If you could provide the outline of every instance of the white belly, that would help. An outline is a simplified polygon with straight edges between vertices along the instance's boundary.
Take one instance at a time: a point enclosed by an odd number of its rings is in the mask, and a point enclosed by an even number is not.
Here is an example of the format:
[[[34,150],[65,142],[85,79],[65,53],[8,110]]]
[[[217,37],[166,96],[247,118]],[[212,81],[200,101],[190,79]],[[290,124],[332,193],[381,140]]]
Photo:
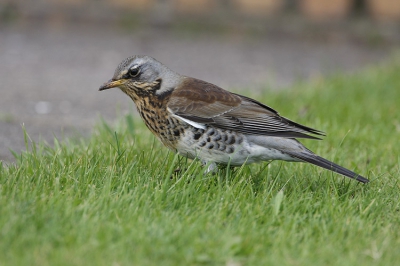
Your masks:
[[[206,136],[195,141],[190,131],[181,137],[181,140],[177,146],[177,151],[182,155],[192,159],[198,157],[203,163],[213,162],[223,164],[229,164],[233,166],[239,166],[245,163],[251,163],[263,161],[274,160],[299,161],[275,148],[254,143],[246,135],[241,135],[242,140],[239,144],[238,142],[228,145],[224,142],[210,140],[206,145],[202,145],[207,138]],[[270,143],[279,142],[282,138],[259,136],[258,137],[269,139],[265,143]],[[221,150],[221,145],[227,145],[225,149]]]

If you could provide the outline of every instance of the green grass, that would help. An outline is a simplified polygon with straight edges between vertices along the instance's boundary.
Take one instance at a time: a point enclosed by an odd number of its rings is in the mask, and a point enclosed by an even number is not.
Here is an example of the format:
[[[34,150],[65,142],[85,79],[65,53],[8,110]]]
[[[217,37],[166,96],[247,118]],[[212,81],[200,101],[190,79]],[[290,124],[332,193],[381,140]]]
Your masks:
[[[53,148],[43,144],[29,144],[29,151],[17,156],[16,165],[0,164],[0,265],[284,265],[396,265],[400,259],[400,200],[399,196],[400,152],[400,63],[393,62],[384,66],[371,68],[351,76],[342,75],[295,86],[283,91],[266,92],[256,98],[279,110],[282,115],[328,133],[324,141],[302,141],[311,149],[321,155],[370,178],[372,182],[365,185],[308,164],[276,162],[246,166],[233,170],[222,170],[216,175],[204,175],[200,164],[171,154],[152,137],[141,121],[128,115],[113,127],[101,122],[89,140],[56,142]],[[179,166],[181,173],[174,173]]]

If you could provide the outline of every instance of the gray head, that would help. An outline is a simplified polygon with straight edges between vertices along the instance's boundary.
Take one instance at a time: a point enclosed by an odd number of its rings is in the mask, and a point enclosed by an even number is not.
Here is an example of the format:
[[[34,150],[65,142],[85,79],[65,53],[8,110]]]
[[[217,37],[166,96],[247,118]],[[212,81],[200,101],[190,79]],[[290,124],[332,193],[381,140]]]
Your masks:
[[[99,90],[104,90],[116,87],[118,87],[124,92],[130,96],[140,97],[141,95],[154,94],[159,95],[172,90],[180,83],[180,75],[174,72],[161,63],[149,56],[132,56],[122,61],[115,71],[113,78],[103,85]]]

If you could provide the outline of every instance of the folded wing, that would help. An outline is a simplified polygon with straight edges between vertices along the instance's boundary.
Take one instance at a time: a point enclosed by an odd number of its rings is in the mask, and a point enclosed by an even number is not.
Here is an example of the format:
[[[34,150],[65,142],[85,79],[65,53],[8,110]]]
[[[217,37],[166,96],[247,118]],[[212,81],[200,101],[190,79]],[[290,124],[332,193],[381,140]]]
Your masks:
[[[320,139],[311,135],[324,136],[323,132],[301,125],[281,116],[273,109],[253,99],[237,94],[231,93],[217,86],[207,82],[191,78],[185,78],[181,84],[174,91],[169,99],[168,110],[175,116],[187,122],[193,122],[193,125],[210,125],[219,128],[249,134],[293,138],[303,138]]]

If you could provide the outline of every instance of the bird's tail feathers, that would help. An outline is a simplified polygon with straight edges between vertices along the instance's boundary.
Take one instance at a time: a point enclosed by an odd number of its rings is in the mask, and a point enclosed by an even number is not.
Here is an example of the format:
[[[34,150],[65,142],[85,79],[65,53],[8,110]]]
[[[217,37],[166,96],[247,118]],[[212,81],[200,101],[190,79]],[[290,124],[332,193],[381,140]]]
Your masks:
[[[369,181],[368,179],[354,172],[334,163],[326,159],[316,155],[312,153],[298,152],[288,152],[286,151],[284,152],[302,161],[310,163],[318,166],[332,171],[343,175],[356,180],[362,183],[368,183]]]

